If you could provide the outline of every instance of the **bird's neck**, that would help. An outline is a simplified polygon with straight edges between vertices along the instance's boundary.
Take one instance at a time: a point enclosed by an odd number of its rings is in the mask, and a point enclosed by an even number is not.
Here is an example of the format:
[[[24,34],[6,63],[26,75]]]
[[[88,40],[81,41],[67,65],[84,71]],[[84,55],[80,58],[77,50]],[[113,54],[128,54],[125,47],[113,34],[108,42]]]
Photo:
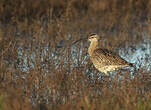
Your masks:
[[[98,48],[98,41],[94,41],[96,42],[91,42],[89,47],[88,51],[90,55],[91,56],[94,50]]]

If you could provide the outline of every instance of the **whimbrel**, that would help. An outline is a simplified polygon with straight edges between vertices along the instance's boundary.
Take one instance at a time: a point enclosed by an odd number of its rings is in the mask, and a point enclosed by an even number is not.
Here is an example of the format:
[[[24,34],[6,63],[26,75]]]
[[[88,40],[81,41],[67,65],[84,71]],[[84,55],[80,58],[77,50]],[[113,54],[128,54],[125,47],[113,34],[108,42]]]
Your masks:
[[[89,36],[88,39],[91,42],[89,48],[88,47],[88,52],[90,56],[90,58],[96,69],[97,69],[101,72],[105,73],[107,76],[109,71],[110,72],[111,72],[118,69],[126,67],[133,67],[133,64],[128,62],[120,57],[119,55],[109,50],[103,48],[99,48],[98,45],[99,36],[97,34],[93,34]]]

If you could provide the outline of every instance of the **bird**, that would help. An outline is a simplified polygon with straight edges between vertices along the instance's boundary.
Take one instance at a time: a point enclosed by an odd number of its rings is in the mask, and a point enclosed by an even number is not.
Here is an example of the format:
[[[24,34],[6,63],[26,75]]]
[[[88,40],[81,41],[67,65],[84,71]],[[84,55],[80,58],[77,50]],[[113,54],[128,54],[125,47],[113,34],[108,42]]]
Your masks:
[[[106,74],[108,77],[110,71],[111,72],[112,72],[116,70],[121,69],[125,67],[133,67],[133,64],[128,62],[119,56],[119,55],[112,51],[105,48],[100,48],[98,47],[99,37],[97,34],[92,34],[88,36],[88,41],[90,41],[90,45],[88,49],[88,54],[89,52],[90,59],[92,62],[95,68],[101,72]]]

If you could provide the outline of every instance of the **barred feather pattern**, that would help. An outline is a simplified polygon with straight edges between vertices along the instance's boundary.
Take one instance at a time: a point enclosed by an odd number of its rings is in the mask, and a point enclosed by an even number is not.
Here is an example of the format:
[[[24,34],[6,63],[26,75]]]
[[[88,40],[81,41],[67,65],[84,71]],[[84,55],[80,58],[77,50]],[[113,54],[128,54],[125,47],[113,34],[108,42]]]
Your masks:
[[[90,46],[88,50],[90,57],[90,58],[94,65],[99,71],[104,73],[108,75],[108,72],[114,71],[114,70],[125,67],[129,66],[133,67],[133,64],[128,62],[122,58],[117,54],[111,51],[104,48],[98,48],[98,35],[93,35],[89,37],[89,39],[91,42]]]
[[[91,60],[96,68],[100,71],[106,74],[108,74],[108,72],[113,71],[117,69],[129,66],[133,66],[133,65],[120,57],[120,56],[113,52],[106,49],[99,48],[99,49],[94,50],[94,51],[90,57]]]

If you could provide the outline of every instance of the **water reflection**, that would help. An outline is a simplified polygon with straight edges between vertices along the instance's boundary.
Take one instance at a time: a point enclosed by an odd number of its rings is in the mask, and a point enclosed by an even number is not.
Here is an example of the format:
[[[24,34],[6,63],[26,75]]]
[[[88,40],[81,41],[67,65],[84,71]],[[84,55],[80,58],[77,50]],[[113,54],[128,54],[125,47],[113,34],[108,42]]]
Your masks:
[[[146,37],[144,37],[144,39],[137,44],[135,44],[135,51],[134,51],[128,46],[124,49],[119,50],[119,55],[125,59],[129,62],[134,63],[137,69],[142,68],[143,68],[145,72],[150,71],[151,65],[151,47],[150,49],[151,43],[151,39]]]
[[[53,60],[53,64],[56,70],[59,68],[60,62],[63,58],[63,62],[64,62],[62,66],[65,68],[68,68],[67,65],[70,61],[70,70],[71,69],[72,69],[79,66],[79,64],[82,65],[86,65],[88,60],[89,56],[87,53],[87,48],[86,50],[85,45],[87,45],[87,42],[81,42],[79,43],[70,47],[70,52],[66,50],[63,46],[59,47],[60,48],[57,52],[56,50],[52,51],[52,48],[48,46],[42,47],[43,48],[40,55],[41,65],[45,69],[46,69],[47,65],[47,62],[52,62]],[[118,50],[119,55],[123,58],[129,62],[134,63],[137,69],[139,68],[143,68],[145,72],[146,71],[149,71],[151,67],[151,54],[150,56],[151,50],[150,46],[151,42],[151,39],[148,37],[144,37],[144,39],[138,43],[133,45],[135,46],[135,50],[132,50],[132,49],[128,44],[125,48],[119,49]],[[18,57],[19,61],[18,66],[19,69],[24,72],[28,72],[29,70],[34,68],[37,62],[36,61],[38,54],[37,50],[34,51],[29,54],[27,50],[23,50],[20,46],[18,49]],[[67,58],[67,53],[65,52],[69,52],[71,59]],[[46,72],[50,72],[49,70],[45,70],[45,73]],[[62,46],[63,44],[63,41],[61,41]],[[85,71],[88,72],[88,70]]]

